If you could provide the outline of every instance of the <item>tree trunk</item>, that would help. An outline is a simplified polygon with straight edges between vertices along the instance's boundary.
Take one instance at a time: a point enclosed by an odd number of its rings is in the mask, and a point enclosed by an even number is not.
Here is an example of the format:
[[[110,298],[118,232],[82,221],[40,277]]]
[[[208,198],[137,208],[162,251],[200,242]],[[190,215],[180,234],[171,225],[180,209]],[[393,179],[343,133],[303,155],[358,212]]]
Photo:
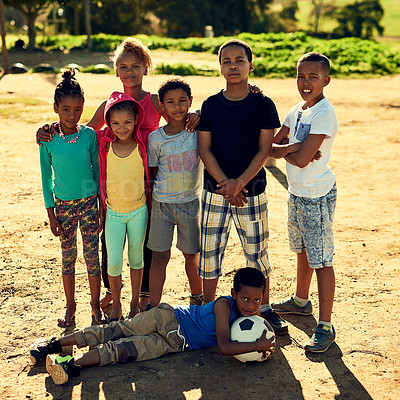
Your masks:
[[[88,41],[87,47],[91,52],[92,48],[92,41],[91,36],[92,32],[91,23],[91,15],[90,4],[89,0],[84,0],[85,21],[86,35],[87,33]]]
[[[79,17],[80,5],[77,3],[75,3],[74,6],[74,35],[78,35],[80,34],[79,27]]]
[[[318,33],[319,27],[319,23],[321,15],[321,11],[324,0],[312,0],[312,3],[314,7],[314,18],[315,16],[314,25],[314,33]]]
[[[31,11],[26,14],[28,25],[28,33],[29,41],[28,48],[29,50],[33,50],[35,49],[36,31],[35,27],[35,23],[37,16],[37,12],[33,11]]]
[[[6,38],[5,21],[4,8],[4,4],[3,0],[0,0],[0,25],[2,44],[2,53],[3,65],[5,73],[9,73],[8,54],[8,52],[6,44]]]

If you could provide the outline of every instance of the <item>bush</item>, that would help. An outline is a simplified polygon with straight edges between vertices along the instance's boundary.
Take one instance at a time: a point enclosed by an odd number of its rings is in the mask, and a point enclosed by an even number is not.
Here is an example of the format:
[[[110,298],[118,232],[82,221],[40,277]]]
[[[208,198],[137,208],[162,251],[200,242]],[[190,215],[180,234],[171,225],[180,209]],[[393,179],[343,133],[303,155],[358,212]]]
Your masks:
[[[185,64],[179,63],[171,65],[163,63],[157,66],[157,73],[161,74],[186,76],[190,75],[211,76],[219,74],[217,71],[213,70],[206,69],[202,69],[195,67],[191,64]]]
[[[262,33],[258,34],[242,33],[235,37],[247,42],[253,49],[255,70],[252,76],[265,77],[293,77],[296,73],[296,64],[299,57],[310,51],[318,51],[325,54],[331,59],[332,65],[331,74],[340,76],[363,75],[383,75],[400,73],[400,54],[374,41],[355,38],[347,38],[328,40],[311,37],[302,32],[294,33]],[[153,35],[136,35],[140,40],[152,50],[161,49],[180,51],[205,52],[216,54],[221,44],[232,37],[223,36],[214,38],[190,38],[176,39],[161,37]],[[86,47],[87,38],[84,34],[79,36],[60,35],[51,36],[38,40],[38,44],[48,50],[82,48]],[[158,66],[158,73],[182,75],[219,75],[218,71],[197,68],[189,64],[163,64]],[[100,34],[92,36],[94,51],[112,52],[118,44],[124,40],[125,36]],[[92,66],[84,71],[96,72]]]

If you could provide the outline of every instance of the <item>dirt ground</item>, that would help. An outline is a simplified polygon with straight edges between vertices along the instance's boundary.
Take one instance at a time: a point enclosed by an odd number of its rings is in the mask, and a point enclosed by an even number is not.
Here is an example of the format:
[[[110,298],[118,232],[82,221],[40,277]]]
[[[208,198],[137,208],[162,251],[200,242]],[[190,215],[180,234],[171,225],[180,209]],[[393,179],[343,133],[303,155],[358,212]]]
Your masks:
[[[64,315],[64,296],[62,290],[59,241],[51,235],[42,198],[38,152],[34,139],[35,130],[44,122],[53,120],[52,99],[58,76],[40,74],[7,75],[0,80],[1,207],[0,218],[0,335],[0,399],[262,399],[399,399],[400,389],[399,255],[400,189],[399,181],[400,135],[400,76],[366,80],[333,80],[325,92],[337,111],[340,128],[333,150],[330,164],[337,176],[338,201],[335,219],[336,252],[334,260],[337,281],[333,317],[338,339],[326,353],[318,355],[306,354],[301,346],[311,334],[316,324],[318,301],[316,281],[312,281],[311,296],[314,307],[314,317],[288,317],[290,335],[277,338],[277,351],[274,360],[256,365],[242,364],[233,358],[221,356],[215,348],[167,356],[157,360],[88,369],[62,387],[54,385],[43,365],[31,366],[28,355],[29,345],[39,337],[63,334],[56,324],[57,318]],[[275,301],[293,294],[296,284],[295,257],[287,247],[285,165],[279,160],[276,167],[268,170],[270,245],[269,253],[273,269],[271,280],[271,300]],[[162,300],[174,304],[187,304],[188,290],[181,256],[174,248]],[[104,76],[80,74],[78,78],[85,90],[88,115],[115,89],[120,89],[119,80],[111,75]],[[282,120],[288,108],[300,100],[293,80],[253,79],[255,83],[275,101]],[[229,293],[234,271],[245,264],[237,234],[232,229],[218,294]],[[90,324],[89,290],[81,250],[77,267],[77,326],[82,327]],[[222,88],[224,83],[221,78],[187,77],[194,94],[194,106],[198,107],[206,97]],[[165,76],[146,77],[144,88],[155,92]],[[130,302],[127,284],[122,293],[125,312]],[[128,270],[124,266],[123,279],[128,283]]]

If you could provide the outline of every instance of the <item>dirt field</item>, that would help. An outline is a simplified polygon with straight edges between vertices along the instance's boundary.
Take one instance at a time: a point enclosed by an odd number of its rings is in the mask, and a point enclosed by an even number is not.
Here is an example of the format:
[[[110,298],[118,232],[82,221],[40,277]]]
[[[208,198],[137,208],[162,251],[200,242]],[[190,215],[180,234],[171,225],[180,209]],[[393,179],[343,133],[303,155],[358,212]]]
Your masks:
[[[27,356],[29,345],[39,337],[63,333],[56,325],[57,318],[64,315],[64,296],[62,290],[59,241],[50,234],[41,192],[38,150],[33,134],[42,122],[53,120],[52,101],[55,84],[59,78],[52,75],[23,75],[4,76],[0,81],[1,205],[0,220],[0,317],[3,322],[0,328],[0,399],[237,399],[398,399],[400,394],[399,265],[400,245],[398,235],[400,216],[399,160],[400,156],[400,76],[369,80],[333,80],[325,92],[337,110],[340,128],[334,147],[330,164],[337,176],[338,201],[335,219],[336,251],[334,258],[337,283],[333,320],[337,333],[337,342],[323,355],[306,355],[301,347],[316,325],[318,302],[316,282],[312,283],[311,298],[315,308],[314,317],[289,317],[289,336],[277,337],[277,352],[274,360],[256,365],[244,365],[232,358],[219,355],[216,348],[168,356],[152,361],[87,369],[62,387],[54,385],[42,365],[32,367]],[[268,171],[270,254],[273,270],[271,281],[271,300],[275,301],[286,297],[295,291],[295,257],[288,249],[286,223],[286,190],[283,184],[284,162],[277,162],[277,168]],[[85,89],[88,115],[115,89],[121,89],[118,79],[112,76],[80,74],[78,78]],[[294,80],[258,80],[251,80],[276,102],[281,118],[299,99]],[[175,250],[168,269],[163,301],[186,304],[188,293],[182,258]],[[77,268],[77,326],[82,327],[90,324],[89,290],[81,252]],[[233,271],[245,264],[236,234],[232,231],[218,294],[229,293]],[[194,94],[194,107],[200,106],[203,99],[223,87],[222,78],[188,77]],[[147,90],[156,91],[164,76],[147,77],[144,86]],[[128,309],[129,295],[127,285],[123,290],[124,312]],[[124,268],[123,280],[128,282],[128,270]]]

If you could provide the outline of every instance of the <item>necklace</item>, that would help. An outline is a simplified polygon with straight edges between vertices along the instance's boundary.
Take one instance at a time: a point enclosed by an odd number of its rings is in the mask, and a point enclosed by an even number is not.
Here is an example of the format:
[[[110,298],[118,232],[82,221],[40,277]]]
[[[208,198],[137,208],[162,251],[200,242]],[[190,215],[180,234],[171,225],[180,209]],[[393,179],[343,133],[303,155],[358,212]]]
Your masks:
[[[61,125],[59,121],[57,123],[56,121],[55,127],[58,128],[58,133],[59,137],[60,137],[68,143],[76,143],[76,142],[80,135],[80,129],[81,129],[79,125],[76,125],[77,135],[72,139],[68,141],[65,136],[61,128]]]

